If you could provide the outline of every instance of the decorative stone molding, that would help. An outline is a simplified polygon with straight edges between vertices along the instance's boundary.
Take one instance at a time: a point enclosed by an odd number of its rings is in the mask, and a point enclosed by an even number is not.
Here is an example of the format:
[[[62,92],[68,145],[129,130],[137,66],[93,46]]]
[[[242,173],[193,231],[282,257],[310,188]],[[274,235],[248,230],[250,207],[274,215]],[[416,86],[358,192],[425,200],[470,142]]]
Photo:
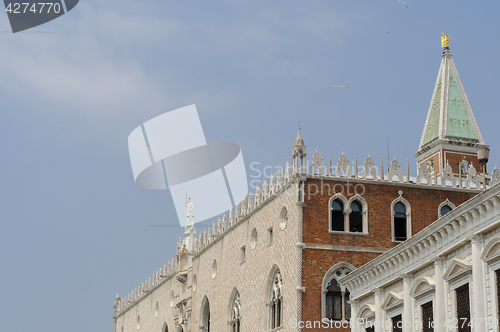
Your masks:
[[[359,313],[357,319],[362,319],[364,323],[364,324],[373,323],[375,320],[375,305],[371,304],[363,304],[359,309]]]
[[[438,218],[442,217],[441,211],[442,207],[447,206],[449,206],[452,210],[457,207],[451,202],[447,199],[446,200],[442,202],[438,208]]]
[[[316,168],[317,169],[319,169],[321,175],[324,176],[326,175],[326,168],[327,167],[323,166],[323,160],[320,153],[319,154],[318,149],[315,150],[317,151],[313,154],[312,159],[312,163],[309,168],[309,174],[314,176]]]
[[[500,170],[497,169],[497,165],[495,165],[495,169],[492,171],[491,178],[490,186],[493,186],[499,183],[500,183]]]
[[[395,156],[393,160],[391,163],[388,174],[388,181],[391,182],[397,182],[393,180],[393,179],[395,175],[398,179],[397,183],[398,182],[402,183],[404,182],[404,178],[402,173],[401,171],[401,167],[399,163],[396,159],[396,157]]]
[[[500,268],[500,236],[496,236],[489,241],[484,248],[482,254],[481,253],[481,258],[487,265],[493,269],[495,269]]]
[[[427,163],[423,162],[422,162],[419,167],[417,177],[417,184],[422,184],[421,179],[422,181],[422,178],[426,179],[427,185],[432,185],[432,180],[430,167]]]
[[[345,171],[347,179],[348,177],[349,179],[352,175],[351,168],[350,170],[349,162],[343,151],[337,163],[337,168],[334,176],[341,177],[341,171]]]
[[[441,179],[441,186],[446,187],[447,185],[447,181],[451,181],[451,185],[454,189],[456,186],[456,179],[452,170],[452,169],[447,160],[447,163],[443,170],[442,176]]]
[[[465,184],[467,189],[471,189],[471,184],[473,184],[475,185],[475,189],[479,189],[480,187],[479,177],[476,170],[472,164],[471,164],[467,173],[466,183]]]
[[[427,302],[431,300],[434,295],[435,289],[435,281],[433,277],[419,277],[414,281],[412,286],[410,290],[410,295],[416,299],[418,304],[420,305]]]
[[[378,176],[376,167],[374,162],[369,153],[369,154],[367,158],[364,163],[363,167],[362,176],[363,179],[368,179],[368,175],[371,174],[374,180],[378,180]]]
[[[386,298],[382,304],[381,307],[386,313],[388,317],[392,317],[402,313],[403,305],[404,304],[403,299],[403,295],[399,293],[393,292],[389,292]]]
[[[443,279],[448,282],[451,289],[454,289],[462,285],[466,279],[470,279],[472,272],[472,265],[468,262],[462,259],[452,258],[451,263],[445,271],[443,275]]]

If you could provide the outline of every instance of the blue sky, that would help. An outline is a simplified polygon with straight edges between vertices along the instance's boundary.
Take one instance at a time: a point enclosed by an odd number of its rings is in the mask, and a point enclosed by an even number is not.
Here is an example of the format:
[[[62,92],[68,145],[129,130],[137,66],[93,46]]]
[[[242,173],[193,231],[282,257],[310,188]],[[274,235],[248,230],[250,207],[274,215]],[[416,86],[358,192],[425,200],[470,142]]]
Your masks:
[[[490,169],[499,161],[498,140],[499,39],[498,2],[481,3],[469,1],[408,1],[409,8],[396,1],[232,1],[84,0],[67,15],[25,33],[9,34],[7,15],[0,15],[0,73],[2,180],[0,235],[0,283],[3,287],[0,307],[1,329],[24,332],[36,328],[40,331],[113,331],[112,306],[117,287],[124,296],[175,254],[176,240],[182,233],[181,228],[153,228],[149,225],[178,224],[169,192],[139,189],[133,181],[126,140],[132,129],[161,113],[196,103],[208,141],[226,141],[240,144],[251,181],[250,164],[282,165],[290,156],[299,120],[310,157],[317,147],[325,160],[337,160],[343,149],[351,161],[357,152],[361,163],[370,151],[378,165],[381,155],[387,163],[387,138],[393,155],[402,163],[409,158],[412,175],[416,173],[413,153],[417,150],[441,59],[440,34],[447,31],[454,60],[486,145],[491,144]],[[334,89],[333,85],[348,85],[349,89]]]

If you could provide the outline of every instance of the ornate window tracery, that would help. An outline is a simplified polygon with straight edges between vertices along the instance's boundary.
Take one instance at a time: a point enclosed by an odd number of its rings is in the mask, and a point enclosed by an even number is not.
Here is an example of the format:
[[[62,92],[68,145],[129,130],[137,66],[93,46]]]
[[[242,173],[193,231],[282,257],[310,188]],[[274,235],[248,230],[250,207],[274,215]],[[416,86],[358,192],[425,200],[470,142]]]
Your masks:
[[[271,301],[270,306],[270,325],[271,329],[274,329],[283,326],[283,283],[282,279],[281,274],[278,269],[273,279],[273,285]]]
[[[338,193],[330,198],[329,205],[329,232],[338,232],[361,233],[368,234],[368,208],[366,200],[358,194],[352,197],[348,200],[342,194]]]
[[[322,317],[332,320],[343,321],[350,320],[351,316],[351,306],[349,302],[350,294],[347,288],[341,287],[338,281],[355,269],[350,263],[342,262],[333,266],[326,274],[323,280],[322,291]]]
[[[241,301],[239,293],[237,290],[233,297],[234,299],[232,303],[231,312],[231,319],[229,323],[230,328],[230,332],[241,332]]]

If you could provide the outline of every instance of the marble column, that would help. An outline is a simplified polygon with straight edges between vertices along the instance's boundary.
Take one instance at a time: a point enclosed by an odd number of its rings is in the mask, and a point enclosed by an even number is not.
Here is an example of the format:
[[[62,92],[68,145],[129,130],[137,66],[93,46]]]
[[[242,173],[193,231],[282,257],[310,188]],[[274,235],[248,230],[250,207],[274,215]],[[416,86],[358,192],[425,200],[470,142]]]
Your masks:
[[[433,260],[434,262],[434,267],[435,271],[434,275],[435,287],[435,298],[433,302],[433,310],[434,332],[446,332],[445,321],[446,323],[446,301],[447,295],[445,282],[443,278],[444,270],[444,261],[442,257],[437,257]]]
[[[383,332],[385,324],[384,323],[384,316],[382,307],[381,307],[383,302],[382,295],[382,289],[380,288],[376,288],[375,290],[374,288],[375,298],[375,321],[374,328],[375,326],[374,332]]]
[[[412,326],[413,327],[414,320],[413,316],[414,310],[414,299],[410,294],[412,283],[412,274],[402,274],[403,282],[403,322],[403,332],[413,332]]]
[[[486,297],[484,285],[485,274],[484,273],[484,264],[481,258],[482,246],[482,235],[474,235],[469,238],[471,242],[472,252],[472,300],[471,317],[473,322],[474,322],[472,331],[479,332],[487,331],[487,325],[485,321],[487,315],[486,310]],[[478,323],[482,321],[482,324]]]

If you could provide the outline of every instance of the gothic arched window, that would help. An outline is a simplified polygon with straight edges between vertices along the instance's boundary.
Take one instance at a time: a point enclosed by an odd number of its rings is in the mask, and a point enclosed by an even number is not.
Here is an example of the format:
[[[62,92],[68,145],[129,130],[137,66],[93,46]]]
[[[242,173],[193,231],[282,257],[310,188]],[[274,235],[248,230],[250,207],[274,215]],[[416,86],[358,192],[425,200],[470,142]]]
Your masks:
[[[405,241],[407,238],[407,228],[406,209],[404,205],[400,202],[399,202],[395,204],[394,209],[394,239],[397,241]]]
[[[341,287],[338,282],[339,280],[347,275],[356,268],[350,264],[345,262],[341,262],[333,266],[325,275],[322,285],[322,317],[331,320],[345,321],[351,319],[351,307],[349,302],[350,294],[348,290],[343,286]]]
[[[326,298],[326,318],[333,320],[342,320],[342,294],[341,289],[336,279],[332,279],[329,284],[327,289]]]
[[[282,279],[281,274],[278,270],[275,274],[273,280],[272,292],[271,296],[270,309],[270,328],[273,329],[283,326],[283,283]]]
[[[440,215],[443,216],[450,212],[451,212],[452,208],[450,206],[446,205],[445,205],[441,207],[440,211]]]
[[[233,296],[232,307],[231,305],[230,319],[231,319],[229,323],[230,328],[230,332],[241,332],[241,302],[239,292],[238,294],[237,290]]]
[[[210,332],[210,306],[208,298],[205,297],[202,302],[203,303],[202,312],[201,324],[200,328],[202,332]]]
[[[439,218],[445,215],[453,210],[456,206],[451,202],[447,199],[441,203],[438,208],[438,218]]]
[[[338,199],[336,199],[331,202],[331,230],[334,231],[343,231],[345,230],[344,219],[344,205],[342,201]]]
[[[327,289],[326,296],[326,318],[339,321],[344,320],[350,320],[351,314],[351,309],[349,301],[349,297],[350,295],[349,291],[342,291],[336,279],[332,279]]]
[[[349,231],[352,232],[363,232],[363,209],[361,203],[356,200],[351,202],[351,211],[352,211],[349,216]]]

